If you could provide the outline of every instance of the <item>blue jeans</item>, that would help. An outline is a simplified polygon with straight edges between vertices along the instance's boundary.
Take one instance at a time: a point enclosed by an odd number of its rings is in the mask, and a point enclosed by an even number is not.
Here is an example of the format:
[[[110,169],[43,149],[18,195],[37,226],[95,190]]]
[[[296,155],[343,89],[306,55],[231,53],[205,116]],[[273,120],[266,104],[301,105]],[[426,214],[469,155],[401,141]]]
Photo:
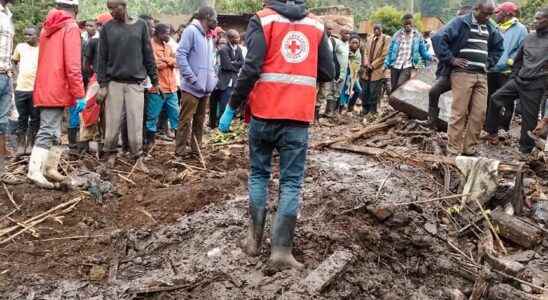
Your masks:
[[[217,106],[217,120],[221,120],[220,119],[225,110],[228,103],[233,92],[233,87],[228,87],[226,90],[222,91],[220,96],[218,105]]]
[[[156,133],[160,114],[163,108],[165,107],[167,112],[167,117],[169,121],[170,125],[173,130],[178,128],[180,108],[179,105],[179,100],[176,93],[164,93],[162,98],[162,94],[156,93],[148,93],[147,95],[148,101],[146,111],[146,127],[147,131],[152,133]]]
[[[3,134],[8,134],[8,125],[9,121],[8,121],[11,108],[12,108],[12,95],[11,78],[4,74],[0,74],[0,134],[5,135]]]
[[[304,175],[308,143],[308,128],[289,125],[271,122],[266,122],[252,119],[249,128],[249,141],[251,172],[249,179],[249,192],[251,205],[258,209],[266,208],[268,196],[268,184],[272,173],[271,162],[274,149],[279,153],[280,159],[280,187],[278,209],[278,216],[286,216],[293,217],[297,216],[300,203],[300,196]]]

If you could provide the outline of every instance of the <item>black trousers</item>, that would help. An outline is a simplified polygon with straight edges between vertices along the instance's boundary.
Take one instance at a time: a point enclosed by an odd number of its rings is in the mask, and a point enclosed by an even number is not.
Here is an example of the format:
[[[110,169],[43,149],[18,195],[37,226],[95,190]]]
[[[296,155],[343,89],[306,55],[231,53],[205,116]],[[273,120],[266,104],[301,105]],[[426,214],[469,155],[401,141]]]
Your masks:
[[[429,92],[429,116],[435,118],[439,118],[439,100],[441,95],[451,90],[451,81],[449,76],[440,76],[436,81]]]
[[[212,130],[218,127],[218,120],[219,120],[217,115],[219,106],[220,106],[220,102],[222,94],[223,91],[216,89],[211,93],[209,100],[209,126]]]
[[[409,80],[411,79],[411,74],[414,68],[396,69],[392,68],[391,71],[391,78],[392,92],[396,91],[398,87],[399,87]]]
[[[490,134],[496,134],[500,128],[501,128],[507,131],[509,130],[514,112],[515,105],[514,100],[504,104],[502,107],[498,107],[492,104],[492,97],[499,89],[503,87],[508,80],[508,75],[500,73],[488,73],[488,103],[487,107],[485,127],[486,131]],[[504,114],[501,113],[503,108]]]
[[[517,83],[515,79],[511,79],[506,82],[507,83],[492,95],[491,104],[495,110],[499,110],[506,105],[513,104],[515,99],[519,98],[521,102],[522,114],[522,122],[520,142],[520,151],[523,153],[529,153],[534,149],[535,145],[534,141],[528,136],[527,132],[533,130],[537,125],[540,106],[544,92],[543,86],[535,83],[527,84]]]
[[[383,82],[384,84],[384,79],[374,81],[367,81],[363,90],[364,101],[362,101],[363,113],[376,113],[378,105],[382,90]]]
[[[33,104],[33,92],[21,91],[15,91],[15,104],[19,115],[16,132],[19,135],[26,135],[27,131],[36,134],[40,126],[40,113],[39,109],[35,108]]]

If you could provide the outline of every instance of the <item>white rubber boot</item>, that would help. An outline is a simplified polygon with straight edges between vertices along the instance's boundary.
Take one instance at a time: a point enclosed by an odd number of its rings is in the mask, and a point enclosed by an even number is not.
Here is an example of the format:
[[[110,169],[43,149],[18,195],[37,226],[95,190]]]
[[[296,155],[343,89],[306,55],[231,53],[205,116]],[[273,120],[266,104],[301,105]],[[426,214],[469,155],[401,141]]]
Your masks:
[[[54,189],[55,185],[47,180],[44,176],[43,172],[45,168],[45,163],[48,157],[49,150],[38,147],[33,147],[30,158],[27,177],[34,183],[40,187],[50,189]]]
[[[68,178],[58,172],[58,168],[61,157],[63,152],[62,147],[54,146],[49,150],[45,166],[45,176],[52,181],[61,182],[65,181]]]

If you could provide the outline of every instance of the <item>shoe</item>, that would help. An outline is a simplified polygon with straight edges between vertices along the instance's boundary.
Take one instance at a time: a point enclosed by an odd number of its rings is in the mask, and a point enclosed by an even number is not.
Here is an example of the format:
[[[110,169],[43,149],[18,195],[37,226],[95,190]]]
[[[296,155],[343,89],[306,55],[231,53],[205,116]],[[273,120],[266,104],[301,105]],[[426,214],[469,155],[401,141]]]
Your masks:
[[[58,170],[59,163],[63,152],[62,148],[58,146],[53,146],[49,151],[46,161],[45,166],[45,176],[51,180],[56,182],[60,182],[65,181],[67,177],[59,173]]]
[[[281,270],[294,268],[292,269],[303,270],[305,266],[297,261],[292,254],[294,233],[296,224],[296,217],[278,215],[272,230],[273,231],[272,242],[272,250],[269,262],[272,267]]]
[[[145,135],[144,152],[147,153],[151,150],[154,145],[156,137],[156,133],[150,131],[146,131]]]
[[[333,118],[337,109],[337,101],[327,101],[326,107],[324,115],[328,118]]]
[[[46,149],[38,147],[33,147],[31,154],[30,159],[27,176],[31,181],[40,187],[48,189],[54,189],[55,185],[47,180],[44,176],[45,163],[48,157],[49,151]]]
[[[174,140],[176,136],[175,130],[171,129],[168,129],[166,133],[166,136],[172,140]]]
[[[17,134],[16,141],[16,157],[19,158],[25,155],[25,151],[27,147],[27,136],[24,134]]]
[[[254,257],[259,255],[263,237],[265,223],[265,219],[267,214],[267,208],[258,209],[250,205],[249,210],[250,215],[248,227],[248,232],[246,240],[242,242],[241,247],[244,252],[249,255]]]

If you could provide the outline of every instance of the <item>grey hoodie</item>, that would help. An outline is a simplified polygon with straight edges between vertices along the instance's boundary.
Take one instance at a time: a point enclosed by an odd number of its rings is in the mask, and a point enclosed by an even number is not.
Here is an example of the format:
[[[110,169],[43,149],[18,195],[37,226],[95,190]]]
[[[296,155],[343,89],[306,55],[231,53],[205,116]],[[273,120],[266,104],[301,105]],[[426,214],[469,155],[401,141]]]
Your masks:
[[[176,54],[177,63],[181,76],[181,89],[186,92],[198,98],[202,98],[209,95],[213,90],[217,84],[218,80],[214,68],[215,58],[213,38],[208,37],[199,20],[194,20],[183,32]]]

